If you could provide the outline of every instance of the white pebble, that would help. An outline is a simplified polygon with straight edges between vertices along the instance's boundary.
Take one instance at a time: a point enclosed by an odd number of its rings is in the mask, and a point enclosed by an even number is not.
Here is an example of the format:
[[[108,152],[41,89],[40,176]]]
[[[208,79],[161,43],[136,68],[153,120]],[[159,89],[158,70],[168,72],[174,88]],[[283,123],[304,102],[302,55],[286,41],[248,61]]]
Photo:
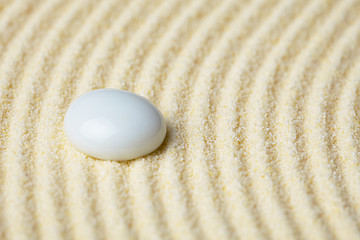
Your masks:
[[[166,124],[163,116],[157,108],[145,98],[136,94],[127,91],[115,89],[99,89],[87,93],[76,99],[70,106],[66,113],[64,121],[64,128],[69,140],[73,146],[82,152],[99,159],[124,161],[140,157],[150,153],[160,146],[164,139],[166,134]]]

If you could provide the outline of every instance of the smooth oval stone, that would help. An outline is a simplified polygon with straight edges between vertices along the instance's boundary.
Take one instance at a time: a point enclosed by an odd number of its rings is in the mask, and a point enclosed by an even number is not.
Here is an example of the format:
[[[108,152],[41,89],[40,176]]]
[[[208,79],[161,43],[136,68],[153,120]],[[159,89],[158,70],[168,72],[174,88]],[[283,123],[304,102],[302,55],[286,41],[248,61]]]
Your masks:
[[[152,152],[160,146],[164,139],[166,134],[166,125],[164,117],[158,109],[145,98],[136,94],[127,91],[115,89],[99,89],[87,93],[81,96],[72,102],[66,113],[64,121],[64,128],[69,140],[73,146],[82,152],[96,158],[107,160],[125,161],[143,156]]]

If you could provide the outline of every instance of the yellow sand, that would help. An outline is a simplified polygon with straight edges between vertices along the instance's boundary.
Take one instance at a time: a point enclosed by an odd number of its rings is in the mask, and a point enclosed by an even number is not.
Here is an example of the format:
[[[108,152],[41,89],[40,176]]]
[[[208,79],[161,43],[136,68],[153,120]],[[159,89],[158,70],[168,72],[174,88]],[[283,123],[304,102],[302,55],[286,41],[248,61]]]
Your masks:
[[[1,0],[0,8],[0,239],[43,239],[47,240],[68,239],[185,239],[225,240],[230,239],[306,239],[360,239],[360,0],[354,0],[51,0]],[[87,156],[73,148],[66,139],[62,126],[64,113],[72,100],[90,90],[105,87],[124,89],[137,93],[151,100],[166,116],[169,132],[162,147],[150,155],[128,162],[100,161]]]

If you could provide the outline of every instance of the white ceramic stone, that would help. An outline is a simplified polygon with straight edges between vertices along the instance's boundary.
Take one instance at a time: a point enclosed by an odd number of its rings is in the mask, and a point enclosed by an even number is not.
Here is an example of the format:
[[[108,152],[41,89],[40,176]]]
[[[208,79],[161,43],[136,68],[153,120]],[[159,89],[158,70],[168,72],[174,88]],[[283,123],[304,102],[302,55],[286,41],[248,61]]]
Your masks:
[[[164,139],[166,134],[166,124],[164,118],[159,110],[151,103],[143,97],[127,91],[115,89],[99,89],[87,93],[76,99],[70,106],[65,115],[64,124],[65,131],[72,145],[79,150],[89,155],[100,159],[124,161],[140,157],[150,153],[160,146]]]

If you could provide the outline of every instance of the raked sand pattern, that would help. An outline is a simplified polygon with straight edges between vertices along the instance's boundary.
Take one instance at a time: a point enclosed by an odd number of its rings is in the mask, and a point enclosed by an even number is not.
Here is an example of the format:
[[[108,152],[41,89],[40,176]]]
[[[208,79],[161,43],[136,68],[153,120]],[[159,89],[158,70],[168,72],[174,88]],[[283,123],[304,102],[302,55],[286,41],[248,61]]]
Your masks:
[[[337,239],[352,240],[360,237],[360,0],[102,0],[1,0],[0,5],[0,240],[43,239],[47,240],[68,239],[92,240],[103,239],[200,239],[209,240],[246,239],[303,240]],[[168,133],[164,144],[154,153],[134,161],[118,162],[96,160],[75,150],[66,139],[62,126],[64,114],[71,101],[88,91],[104,87],[124,89],[140,94],[156,104],[167,119]]]

